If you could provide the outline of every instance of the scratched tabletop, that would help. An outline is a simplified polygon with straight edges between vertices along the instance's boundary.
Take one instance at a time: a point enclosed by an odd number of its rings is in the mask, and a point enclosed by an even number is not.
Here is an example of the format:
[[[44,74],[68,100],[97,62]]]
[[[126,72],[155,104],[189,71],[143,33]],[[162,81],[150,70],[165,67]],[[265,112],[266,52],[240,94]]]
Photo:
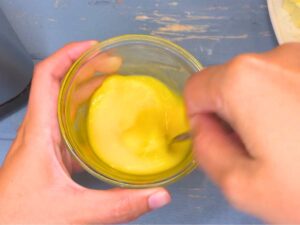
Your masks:
[[[38,61],[43,59],[66,43],[72,41],[91,39],[103,40],[118,35],[130,33],[149,34],[164,37],[177,43],[187,49],[201,61],[204,66],[222,63],[241,53],[250,52],[260,52],[272,49],[277,44],[269,18],[266,0],[112,0],[25,0],[0,0],[0,7],[34,61]],[[168,187],[173,197],[172,204],[162,209],[144,216],[133,223],[142,224],[253,224],[262,223],[260,220],[237,211],[230,206],[223,197],[221,193],[199,169],[177,183]],[[26,106],[0,120],[0,164],[3,159],[13,139],[26,111]],[[110,187],[86,174],[73,178],[79,183],[88,187],[105,189]]]

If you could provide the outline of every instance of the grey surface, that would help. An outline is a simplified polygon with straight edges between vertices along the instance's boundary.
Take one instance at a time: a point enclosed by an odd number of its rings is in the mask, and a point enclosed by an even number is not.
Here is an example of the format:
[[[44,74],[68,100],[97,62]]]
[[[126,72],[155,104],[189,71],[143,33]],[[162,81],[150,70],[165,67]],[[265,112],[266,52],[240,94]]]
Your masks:
[[[10,100],[15,97],[23,91],[30,81],[33,67],[33,63],[31,58],[22,45],[19,40],[16,34],[10,25],[0,8],[0,73],[0,105]]]
[[[269,19],[265,0],[144,0],[126,0],[122,1],[96,0],[46,0],[42,1],[34,0],[1,0],[0,5],[23,43],[33,59],[42,59],[69,41],[88,39],[102,39],[126,33],[140,33],[158,35],[172,40],[189,50],[206,66],[223,62],[240,53],[249,52],[259,52],[271,49],[277,45]],[[143,217],[134,223],[145,224],[197,224],[201,223],[210,224],[248,224],[261,223],[260,221],[237,211],[227,204],[219,190],[207,179],[201,171],[196,171],[181,181],[168,187],[174,197],[171,205]],[[23,109],[0,122],[0,158],[5,154],[23,117],[25,110]],[[86,186],[97,188],[108,188],[108,186],[87,175],[76,177],[76,180]],[[184,25],[178,28],[178,24]]]

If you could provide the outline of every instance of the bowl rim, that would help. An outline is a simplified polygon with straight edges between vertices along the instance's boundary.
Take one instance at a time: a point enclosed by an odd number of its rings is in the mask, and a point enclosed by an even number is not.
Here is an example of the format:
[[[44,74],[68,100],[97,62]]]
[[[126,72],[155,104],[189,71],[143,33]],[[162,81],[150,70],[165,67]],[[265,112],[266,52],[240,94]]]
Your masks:
[[[58,107],[57,111],[58,115],[58,121],[60,130],[63,140],[72,156],[80,165],[83,169],[95,177],[110,184],[121,187],[132,188],[148,188],[160,186],[164,186],[175,182],[186,175],[192,172],[197,166],[197,162],[193,159],[189,165],[179,172],[174,175],[164,179],[150,183],[143,184],[137,183],[131,183],[122,181],[109,177],[102,173],[96,171],[81,159],[74,149],[74,147],[71,142],[67,131],[67,127],[63,119],[64,117],[64,100],[66,92],[66,89],[68,89],[70,80],[74,75],[73,71],[76,70],[80,63],[92,53],[96,52],[98,49],[102,49],[113,45],[122,42],[130,41],[143,42],[156,43],[154,44],[162,45],[170,49],[170,48],[181,55],[185,59],[189,62],[199,71],[203,68],[202,64],[189,52],[180,46],[169,40],[159,37],[150,35],[138,34],[126,34],[124,35],[118,36],[99,42],[94,45],[89,49],[82,54],[72,65],[69,69],[64,78],[61,85],[58,97]]]

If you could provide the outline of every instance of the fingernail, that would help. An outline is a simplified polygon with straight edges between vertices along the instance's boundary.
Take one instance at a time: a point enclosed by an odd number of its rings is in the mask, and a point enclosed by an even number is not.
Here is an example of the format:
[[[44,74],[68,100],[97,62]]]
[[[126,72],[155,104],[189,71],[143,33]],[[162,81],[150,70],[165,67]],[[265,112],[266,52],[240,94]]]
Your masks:
[[[156,192],[149,197],[148,200],[149,208],[153,210],[163,207],[169,203],[170,203],[171,199],[169,194],[167,192],[163,191],[158,191],[160,192]]]

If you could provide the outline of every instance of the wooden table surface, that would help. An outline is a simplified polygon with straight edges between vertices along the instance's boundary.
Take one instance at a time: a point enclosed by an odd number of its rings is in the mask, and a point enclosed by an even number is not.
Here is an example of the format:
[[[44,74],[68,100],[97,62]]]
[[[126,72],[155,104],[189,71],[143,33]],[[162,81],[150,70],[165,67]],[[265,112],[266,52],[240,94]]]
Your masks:
[[[129,33],[135,33],[150,34],[164,37],[177,43],[191,52],[206,66],[222,63],[238,54],[248,52],[260,52],[272,49],[277,43],[269,18],[266,0],[113,0],[25,0],[1,0],[0,6],[33,60],[39,61],[68,42],[87,39],[97,39],[102,40],[114,36]],[[172,204],[162,209],[147,215],[134,222],[140,224],[247,224],[261,223],[261,221],[237,211],[228,205],[220,192],[201,171],[196,171],[179,182],[168,187],[172,194],[173,200]],[[16,133],[18,127],[23,118],[26,106],[18,111],[0,120],[0,162],[2,161]],[[86,174],[74,178],[83,185],[95,188],[109,188],[109,186],[100,182]]]

